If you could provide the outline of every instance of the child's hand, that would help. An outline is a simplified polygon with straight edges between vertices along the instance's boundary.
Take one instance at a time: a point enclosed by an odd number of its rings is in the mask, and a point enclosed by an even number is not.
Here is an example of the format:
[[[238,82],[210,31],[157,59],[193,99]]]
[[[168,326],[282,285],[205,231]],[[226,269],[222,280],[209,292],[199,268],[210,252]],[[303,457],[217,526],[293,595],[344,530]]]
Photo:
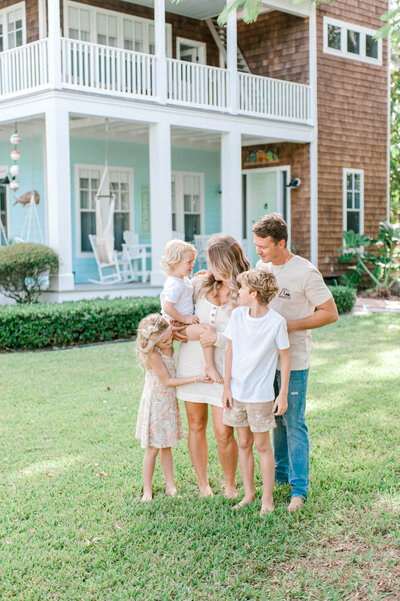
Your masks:
[[[196,376],[196,382],[209,383],[213,382],[212,381],[208,376]]]
[[[224,388],[222,399],[222,403],[225,409],[231,409],[233,406],[232,395],[230,390]]]
[[[281,394],[283,393],[279,394],[274,403],[273,408],[274,415],[277,416],[283,415],[287,410],[288,407],[287,394]]]
[[[197,316],[193,315],[187,315],[189,316],[184,316],[183,324],[184,323],[187,325],[199,324],[199,319]]]

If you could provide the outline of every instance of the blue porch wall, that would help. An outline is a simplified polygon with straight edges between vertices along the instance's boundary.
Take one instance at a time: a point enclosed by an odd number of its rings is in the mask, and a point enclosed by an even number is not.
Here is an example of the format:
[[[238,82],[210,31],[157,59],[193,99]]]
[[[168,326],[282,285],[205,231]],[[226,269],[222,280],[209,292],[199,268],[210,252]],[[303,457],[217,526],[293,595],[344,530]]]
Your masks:
[[[205,233],[212,233],[220,231],[220,152],[182,148],[172,148],[171,165],[173,171],[201,172],[205,174]],[[70,143],[71,155],[71,197],[72,219],[73,268],[76,283],[84,283],[91,279],[99,279],[94,258],[77,258],[77,252],[76,225],[77,213],[76,209],[75,164],[83,164],[104,166],[105,156],[105,142],[100,140],[76,137],[71,137]],[[134,169],[134,231],[140,235],[140,186],[149,186],[149,150],[147,144],[116,142],[110,141],[108,145],[108,163],[110,167],[129,167]],[[150,243],[149,239],[141,238],[141,242]]]
[[[8,236],[10,240],[16,237],[21,237],[22,232],[26,216],[29,208],[20,204],[14,205],[15,199],[32,190],[33,189],[38,191],[40,198],[39,204],[36,206],[43,238],[43,242],[46,243],[45,195],[44,190],[45,186],[44,167],[44,150],[43,137],[39,135],[25,137],[21,134],[21,142],[18,146],[21,156],[18,162],[20,169],[20,173],[17,179],[20,185],[19,189],[14,192],[8,187],[8,221],[9,227]],[[14,164],[10,157],[10,153],[14,147],[7,141],[0,141],[0,165],[10,167]],[[40,237],[34,216],[32,216],[30,235],[29,241],[34,242],[41,242]],[[14,132],[10,129],[10,135]]]

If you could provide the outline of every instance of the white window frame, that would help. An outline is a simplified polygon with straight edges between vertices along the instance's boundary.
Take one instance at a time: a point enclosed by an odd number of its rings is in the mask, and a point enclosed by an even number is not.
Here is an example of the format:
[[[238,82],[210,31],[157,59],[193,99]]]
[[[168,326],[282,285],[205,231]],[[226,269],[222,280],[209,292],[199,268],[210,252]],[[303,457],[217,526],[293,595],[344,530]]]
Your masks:
[[[22,34],[22,45],[25,45],[27,43],[26,36],[26,12],[25,1],[8,6],[9,7],[5,8],[0,10],[0,22],[2,22],[3,28],[3,52],[9,50],[8,45],[8,39],[7,22],[8,24],[7,15],[11,12],[13,12],[17,10],[22,9],[22,25],[23,29]]]
[[[200,50],[199,55],[200,61],[193,64],[201,64],[205,65],[207,58],[207,46],[205,42],[197,41],[190,39],[180,37],[176,37],[176,58],[181,61],[180,54],[180,50],[181,44],[185,44],[191,46]]]
[[[200,234],[204,234],[205,228],[205,174],[201,172],[173,171],[171,174],[175,179],[176,214],[176,230],[174,231],[185,234],[185,221],[183,183],[183,176],[200,176]],[[172,223],[172,212],[171,214],[171,225]]]
[[[80,190],[80,171],[85,169],[99,170],[101,179],[104,169],[104,165],[94,164],[75,164],[74,175],[75,173],[75,226],[76,238],[75,242],[76,252],[76,258],[93,258],[93,251],[81,251],[81,225]],[[129,230],[134,232],[134,169],[129,167],[115,166],[109,166],[107,175],[103,184],[103,189],[108,189],[109,183],[109,172],[114,170],[127,172],[129,180]]]
[[[3,184],[3,185],[5,189],[5,221],[6,221],[5,226],[6,233],[8,240],[10,237],[10,231],[9,227],[10,225],[9,204],[9,188],[7,185]],[[0,173],[8,173],[8,166],[0,166]],[[0,248],[1,246],[1,233],[0,235]],[[1,220],[1,216],[0,214],[0,218]]]
[[[144,33],[144,49],[143,54],[149,54],[149,46],[148,25],[154,25],[154,20],[144,18],[129,14],[96,7],[71,0],[64,0],[64,36],[68,38],[69,25],[68,20],[68,11],[69,7],[83,9],[89,11],[90,27],[90,42],[99,45],[97,41],[96,20],[97,12],[109,16],[113,16],[117,18],[117,48],[123,49],[123,19],[131,20],[134,28],[134,22],[139,22],[145,24]],[[166,24],[166,49],[168,57],[172,57],[172,24]],[[126,50],[126,52],[134,52],[134,50],[130,51]]]
[[[339,20],[333,19],[328,17],[324,17],[323,22],[323,52],[332,55],[376,65],[382,65],[382,39],[377,40],[378,48],[378,58],[375,58],[366,56],[366,35],[374,36],[378,31]],[[340,28],[340,34],[341,46],[340,50],[328,47],[328,26],[331,25]],[[360,34],[360,54],[355,54],[347,51],[347,31],[352,31]]]
[[[342,231],[347,231],[347,211],[359,211],[360,215],[360,229],[359,234],[364,234],[364,170],[347,168],[343,168],[342,194],[343,196],[343,214]],[[354,175],[360,175],[360,208],[358,209],[352,208],[350,210],[347,206],[347,177],[349,174]]]

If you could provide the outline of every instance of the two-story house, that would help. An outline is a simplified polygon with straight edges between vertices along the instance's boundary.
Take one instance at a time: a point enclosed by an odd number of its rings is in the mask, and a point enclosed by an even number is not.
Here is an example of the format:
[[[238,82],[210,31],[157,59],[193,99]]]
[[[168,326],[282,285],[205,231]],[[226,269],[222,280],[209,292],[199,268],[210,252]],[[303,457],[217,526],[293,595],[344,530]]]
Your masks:
[[[116,250],[121,248],[123,230],[137,232],[141,242],[151,247],[149,288],[141,287],[137,293],[154,293],[164,280],[159,265],[163,245],[176,234],[192,240],[194,235],[225,231],[242,241],[252,262],[256,262],[251,233],[252,224],[267,212],[280,211],[289,223],[291,247],[317,265],[325,276],[335,273],[344,228],[375,235],[379,222],[388,215],[388,42],[373,37],[387,8],[387,0],[336,0],[333,4],[295,3],[290,0],[265,0],[258,21],[249,26],[232,10],[226,28],[217,27],[216,18],[225,5],[224,0],[184,0],[178,4],[167,0],[22,0],[0,0],[0,169],[2,177],[12,165],[10,135],[16,131],[20,134],[18,191],[13,192],[8,184],[0,186],[1,218],[9,239],[26,232],[27,207],[13,200],[34,189],[40,197],[31,226],[30,239],[47,243],[61,255],[60,273],[53,285],[55,300],[100,294],[103,289],[89,290],[87,282],[98,275],[88,236],[95,233],[95,198],[100,182],[115,195],[114,233]]]

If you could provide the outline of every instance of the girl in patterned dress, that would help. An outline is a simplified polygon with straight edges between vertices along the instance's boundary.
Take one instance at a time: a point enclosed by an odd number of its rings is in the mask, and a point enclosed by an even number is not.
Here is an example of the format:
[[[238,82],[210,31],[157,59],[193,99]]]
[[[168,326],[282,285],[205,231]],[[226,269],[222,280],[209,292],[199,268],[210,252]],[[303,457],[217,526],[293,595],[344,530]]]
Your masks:
[[[166,319],[158,314],[152,314],[140,321],[137,336],[137,351],[139,362],[146,367],[145,382],[139,408],[136,430],[136,438],[141,441],[141,445],[145,450],[143,461],[143,478],[144,482],[142,502],[152,501],[152,480],[154,472],[156,458],[159,451],[163,471],[166,483],[166,495],[175,497],[176,489],[174,481],[172,449],[184,435],[178,402],[175,387],[196,382],[211,382],[207,376],[197,376],[181,378],[175,378],[175,366],[173,346],[172,328]]]

